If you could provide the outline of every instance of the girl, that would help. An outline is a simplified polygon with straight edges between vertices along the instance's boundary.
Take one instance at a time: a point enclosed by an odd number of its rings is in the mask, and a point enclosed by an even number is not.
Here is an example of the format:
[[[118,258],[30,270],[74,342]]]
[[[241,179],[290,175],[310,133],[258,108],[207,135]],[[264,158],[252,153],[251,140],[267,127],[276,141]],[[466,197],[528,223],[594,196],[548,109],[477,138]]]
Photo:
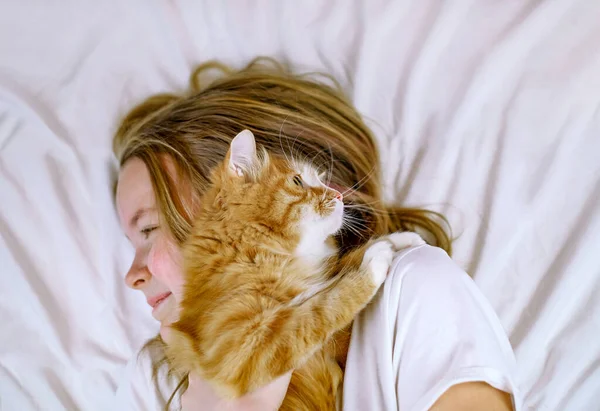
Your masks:
[[[353,325],[346,364],[341,407],[350,410],[518,410],[520,405],[513,379],[515,366],[513,352],[497,317],[469,277],[448,256],[451,246],[442,215],[422,209],[389,207],[381,204],[380,170],[375,141],[362,120],[338,88],[292,73],[271,60],[257,59],[238,72],[213,62],[199,67],[192,76],[190,91],[184,95],[155,95],[133,109],[122,122],[114,140],[114,150],[121,164],[116,197],[118,212],[123,229],[137,252],[126,278],[127,286],[143,292],[163,332],[178,317],[174,295],[181,292],[183,277],[180,247],[189,233],[200,195],[206,190],[210,170],[224,158],[232,138],[243,129],[252,130],[259,144],[276,154],[291,156],[325,166],[331,171],[331,186],[345,193],[348,226],[337,237],[343,253],[374,236],[408,229],[420,232],[433,246],[423,245],[397,254],[384,285],[369,306],[359,314]],[[164,344],[159,336],[150,342],[130,365],[124,382],[118,391],[119,409],[163,410],[180,379],[169,375],[164,359]],[[185,410],[276,410],[284,397],[291,372],[263,388],[233,402],[220,399],[194,374],[184,381],[180,405]],[[217,68],[223,76],[206,85],[200,84],[203,77]]]

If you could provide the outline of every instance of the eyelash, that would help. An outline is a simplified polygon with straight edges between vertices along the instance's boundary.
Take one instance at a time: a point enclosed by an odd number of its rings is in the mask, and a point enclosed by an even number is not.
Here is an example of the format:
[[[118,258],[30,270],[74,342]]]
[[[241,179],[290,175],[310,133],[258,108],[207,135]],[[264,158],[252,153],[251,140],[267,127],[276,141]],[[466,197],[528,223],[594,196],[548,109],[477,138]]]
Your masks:
[[[158,228],[157,226],[151,226],[153,227],[148,227],[143,229],[140,231],[145,238],[146,239],[148,239],[151,232],[152,232]]]
[[[297,175],[293,177],[293,181],[295,185],[302,187],[304,187],[303,182],[301,176]]]

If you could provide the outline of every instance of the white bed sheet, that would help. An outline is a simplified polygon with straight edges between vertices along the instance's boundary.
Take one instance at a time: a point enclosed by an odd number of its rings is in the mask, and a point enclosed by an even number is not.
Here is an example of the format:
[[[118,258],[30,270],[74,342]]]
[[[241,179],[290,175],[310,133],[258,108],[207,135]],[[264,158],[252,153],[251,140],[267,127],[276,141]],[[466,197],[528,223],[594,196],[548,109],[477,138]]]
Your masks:
[[[140,295],[125,288],[122,279],[133,253],[119,228],[111,194],[117,169],[109,147],[117,119],[135,102],[153,93],[183,89],[193,65],[214,58],[239,66],[256,55],[272,55],[290,62],[300,69],[322,70],[336,75],[373,126],[383,153],[388,199],[403,204],[433,206],[449,215],[457,235],[455,259],[469,270],[498,313],[516,351],[519,367],[519,385],[529,410],[597,410],[600,375],[600,2],[587,0],[528,1],[275,1],[84,1],[60,3],[24,0],[0,3],[0,355],[0,410],[109,410],[117,378],[143,341],[157,330]]]

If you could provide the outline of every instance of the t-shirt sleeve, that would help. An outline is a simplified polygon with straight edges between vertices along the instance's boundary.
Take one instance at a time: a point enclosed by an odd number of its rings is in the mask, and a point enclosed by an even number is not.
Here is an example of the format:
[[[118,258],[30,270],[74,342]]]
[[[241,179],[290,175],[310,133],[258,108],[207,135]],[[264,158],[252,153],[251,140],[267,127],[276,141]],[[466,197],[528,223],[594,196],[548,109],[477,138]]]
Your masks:
[[[372,301],[357,317],[354,322],[343,387],[343,409],[369,409],[419,411],[429,409],[449,387],[464,382],[485,382],[498,389],[512,394],[515,409],[520,411],[520,399],[514,383],[516,367],[512,349],[500,322],[490,305],[469,276],[453,262],[443,250],[425,245],[406,250],[398,254],[382,287]]]
[[[397,370],[397,386],[399,409],[406,410],[428,409],[447,389],[456,384],[473,381],[483,381],[498,389],[514,394],[516,390],[513,381],[516,366],[512,349],[499,320],[492,308],[470,277],[453,262],[443,250],[434,247],[424,246],[411,251],[398,261],[395,269],[401,271],[394,274],[400,290],[398,298],[393,360]]]

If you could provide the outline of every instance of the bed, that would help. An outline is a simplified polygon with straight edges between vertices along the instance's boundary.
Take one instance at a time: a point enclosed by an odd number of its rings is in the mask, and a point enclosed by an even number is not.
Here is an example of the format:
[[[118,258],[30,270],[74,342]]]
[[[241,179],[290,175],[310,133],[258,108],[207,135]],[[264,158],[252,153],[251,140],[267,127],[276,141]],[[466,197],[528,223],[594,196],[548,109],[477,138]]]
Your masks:
[[[597,410],[600,378],[600,2],[588,0],[519,1],[278,1],[161,1],[157,0],[50,2],[27,0],[0,3],[0,344],[0,410],[110,410],[119,375],[145,339],[158,331],[142,296],[124,287],[123,279],[133,252],[119,228],[112,195],[117,166],[111,152],[111,136],[121,115],[136,102],[152,93],[183,90],[194,65],[215,58],[238,67],[257,55],[272,55],[301,71],[323,71],[336,76],[374,131],[382,154],[387,200],[398,204],[427,206],[448,214],[456,236],[454,259],[471,274],[495,309],[513,344],[519,366],[518,383],[527,410]]]

